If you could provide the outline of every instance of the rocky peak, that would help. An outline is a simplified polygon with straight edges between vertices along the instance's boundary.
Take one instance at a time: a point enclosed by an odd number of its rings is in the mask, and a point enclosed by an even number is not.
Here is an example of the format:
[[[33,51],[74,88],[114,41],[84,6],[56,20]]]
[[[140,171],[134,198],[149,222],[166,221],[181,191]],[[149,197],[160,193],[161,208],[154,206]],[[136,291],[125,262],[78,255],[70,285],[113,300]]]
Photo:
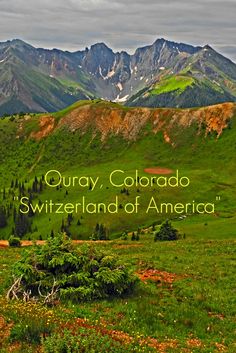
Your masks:
[[[92,45],[90,49],[86,52],[85,52],[82,63],[82,67],[86,69],[87,70],[89,74],[94,75],[99,78],[99,77],[103,78],[107,76],[108,73],[111,69],[115,60],[115,56],[114,52],[103,43],[98,43],[93,45]]]

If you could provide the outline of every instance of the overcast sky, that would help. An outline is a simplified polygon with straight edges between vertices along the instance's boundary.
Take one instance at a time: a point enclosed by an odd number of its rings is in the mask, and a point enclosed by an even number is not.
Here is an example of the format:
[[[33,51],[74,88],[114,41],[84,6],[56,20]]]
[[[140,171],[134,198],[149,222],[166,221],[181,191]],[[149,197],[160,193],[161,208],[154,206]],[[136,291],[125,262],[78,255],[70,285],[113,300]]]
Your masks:
[[[74,51],[98,42],[104,42],[115,50],[125,50],[131,53],[138,47],[149,44],[162,37],[171,40],[198,45],[209,44],[222,53],[236,62],[236,0],[118,0],[7,0],[0,0],[0,11],[1,15],[0,28],[0,41],[16,38],[22,39],[37,47],[53,48],[54,47]]]

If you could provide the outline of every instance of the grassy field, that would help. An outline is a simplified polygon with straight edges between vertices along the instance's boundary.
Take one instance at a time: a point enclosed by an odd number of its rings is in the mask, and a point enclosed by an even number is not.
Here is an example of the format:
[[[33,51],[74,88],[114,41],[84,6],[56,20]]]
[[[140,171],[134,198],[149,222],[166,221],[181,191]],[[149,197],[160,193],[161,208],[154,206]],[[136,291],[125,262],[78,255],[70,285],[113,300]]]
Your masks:
[[[19,301],[7,302],[5,298],[6,291],[10,284],[11,265],[20,258],[23,249],[13,249],[9,248],[1,249],[0,272],[1,332],[0,336],[2,340],[1,352],[35,352],[41,346],[33,341],[38,333],[62,331],[68,329],[75,334],[79,333],[81,328],[87,328],[88,340],[94,340],[94,330],[122,343],[124,352],[126,352],[127,339],[134,339],[139,350],[132,350],[141,352],[150,347],[150,351],[169,352],[199,352],[203,353],[224,352],[234,353],[236,349],[235,316],[236,312],[235,287],[236,254],[235,239],[230,237],[226,240],[227,235],[221,232],[221,240],[218,233],[215,240],[215,231],[207,229],[204,240],[194,236],[189,236],[184,240],[172,242],[154,243],[152,234],[142,234],[139,242],[118,240],[104,243],[96,243],[95,246],[113,252],[142,278],[134,294],[120,299],[107,300],[73,304],[59,304],[51,308],[44,308],[39,305],[32,304],[25,304]],[[23,337],[21,333],[28,324],[33,334]],[[200,230],[191,226],[190,231],[197,234]]]

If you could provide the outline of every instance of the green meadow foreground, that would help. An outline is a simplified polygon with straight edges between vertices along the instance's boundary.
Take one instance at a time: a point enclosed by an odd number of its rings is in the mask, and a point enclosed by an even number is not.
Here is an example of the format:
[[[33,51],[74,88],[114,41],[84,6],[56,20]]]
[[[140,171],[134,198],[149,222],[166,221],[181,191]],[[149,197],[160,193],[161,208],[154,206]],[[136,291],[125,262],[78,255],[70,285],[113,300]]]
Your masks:
[[[236,312],[235,280],[236,260],[236,242],[230,237],[226,241],[224,232],[214,240],[214,234],[208,234],[211,240],[207,239],[207,225],[205,239],[189,236],[185,239],[169,242],[153,242],[153,234],[141,234],[139,241],[121,240],[94,243],[94,247],[114,253],[136,273],[140,280],[133,294],[124,296],[119,299],[64,303],[57,302],[55,306],[47,307],[37,304],[6,300],[6,294],[11,282],[11,267],[26,249],[0,248],[1,257],[0,268],[1,277],[0,287],[1,291],[0,304],[0,332],[1,352],[71,352],[68,347],[73,340],[78,342],[85,348],[77,352],[180,352],[195,352],[204,353],[223,352],[236,353],[236,334],[235,330]],[[54,337],[49,343],[42,348],[41,342],[48,337]],[[61,341],[67,342],[64,347]]]

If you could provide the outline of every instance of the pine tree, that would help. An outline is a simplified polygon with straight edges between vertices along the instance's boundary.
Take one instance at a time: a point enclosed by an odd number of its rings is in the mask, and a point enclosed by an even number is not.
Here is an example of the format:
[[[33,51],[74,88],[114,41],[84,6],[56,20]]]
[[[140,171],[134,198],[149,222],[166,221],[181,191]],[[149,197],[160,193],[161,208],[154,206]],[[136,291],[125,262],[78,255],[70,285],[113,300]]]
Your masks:
[[[133,231],[131,238],[132,241],[135,241],[136,239],[135,233]]]
[[[2,205],[0,208],[0,228],[4,228],[7,224],[6,210],[5,209]]]
[[[34,212],[31,207],[30,204],[31,204],[31,200],[29,198],[28,202],[29,212],[28,213],[28,217],[33,217],[34,216]]]
[[[159,240],[160,241],[171,241],[179,239],[179,235],[178,230],[174,228],[169,220],[166,220],[161,226],[159,231],[157,232],[156,233],[154,239],[155,241]]]
[[[43,190],[43,183],[42,179],[40,179],[39,186],[39,192],[42,192]]]
[[[70,226],[72,221],[73,221],[73,216],[70,212],[67,217],[67,222],[68,226]]]
[[[65,230],[65,226],[64,219],[62,219],[61,230],[62,234]]]
[[[15,235],[21,238],[27,233],[31,231],[31,226],[29,220],[27,216],[21,213],[20,213],[16,215],[15,224]]]

